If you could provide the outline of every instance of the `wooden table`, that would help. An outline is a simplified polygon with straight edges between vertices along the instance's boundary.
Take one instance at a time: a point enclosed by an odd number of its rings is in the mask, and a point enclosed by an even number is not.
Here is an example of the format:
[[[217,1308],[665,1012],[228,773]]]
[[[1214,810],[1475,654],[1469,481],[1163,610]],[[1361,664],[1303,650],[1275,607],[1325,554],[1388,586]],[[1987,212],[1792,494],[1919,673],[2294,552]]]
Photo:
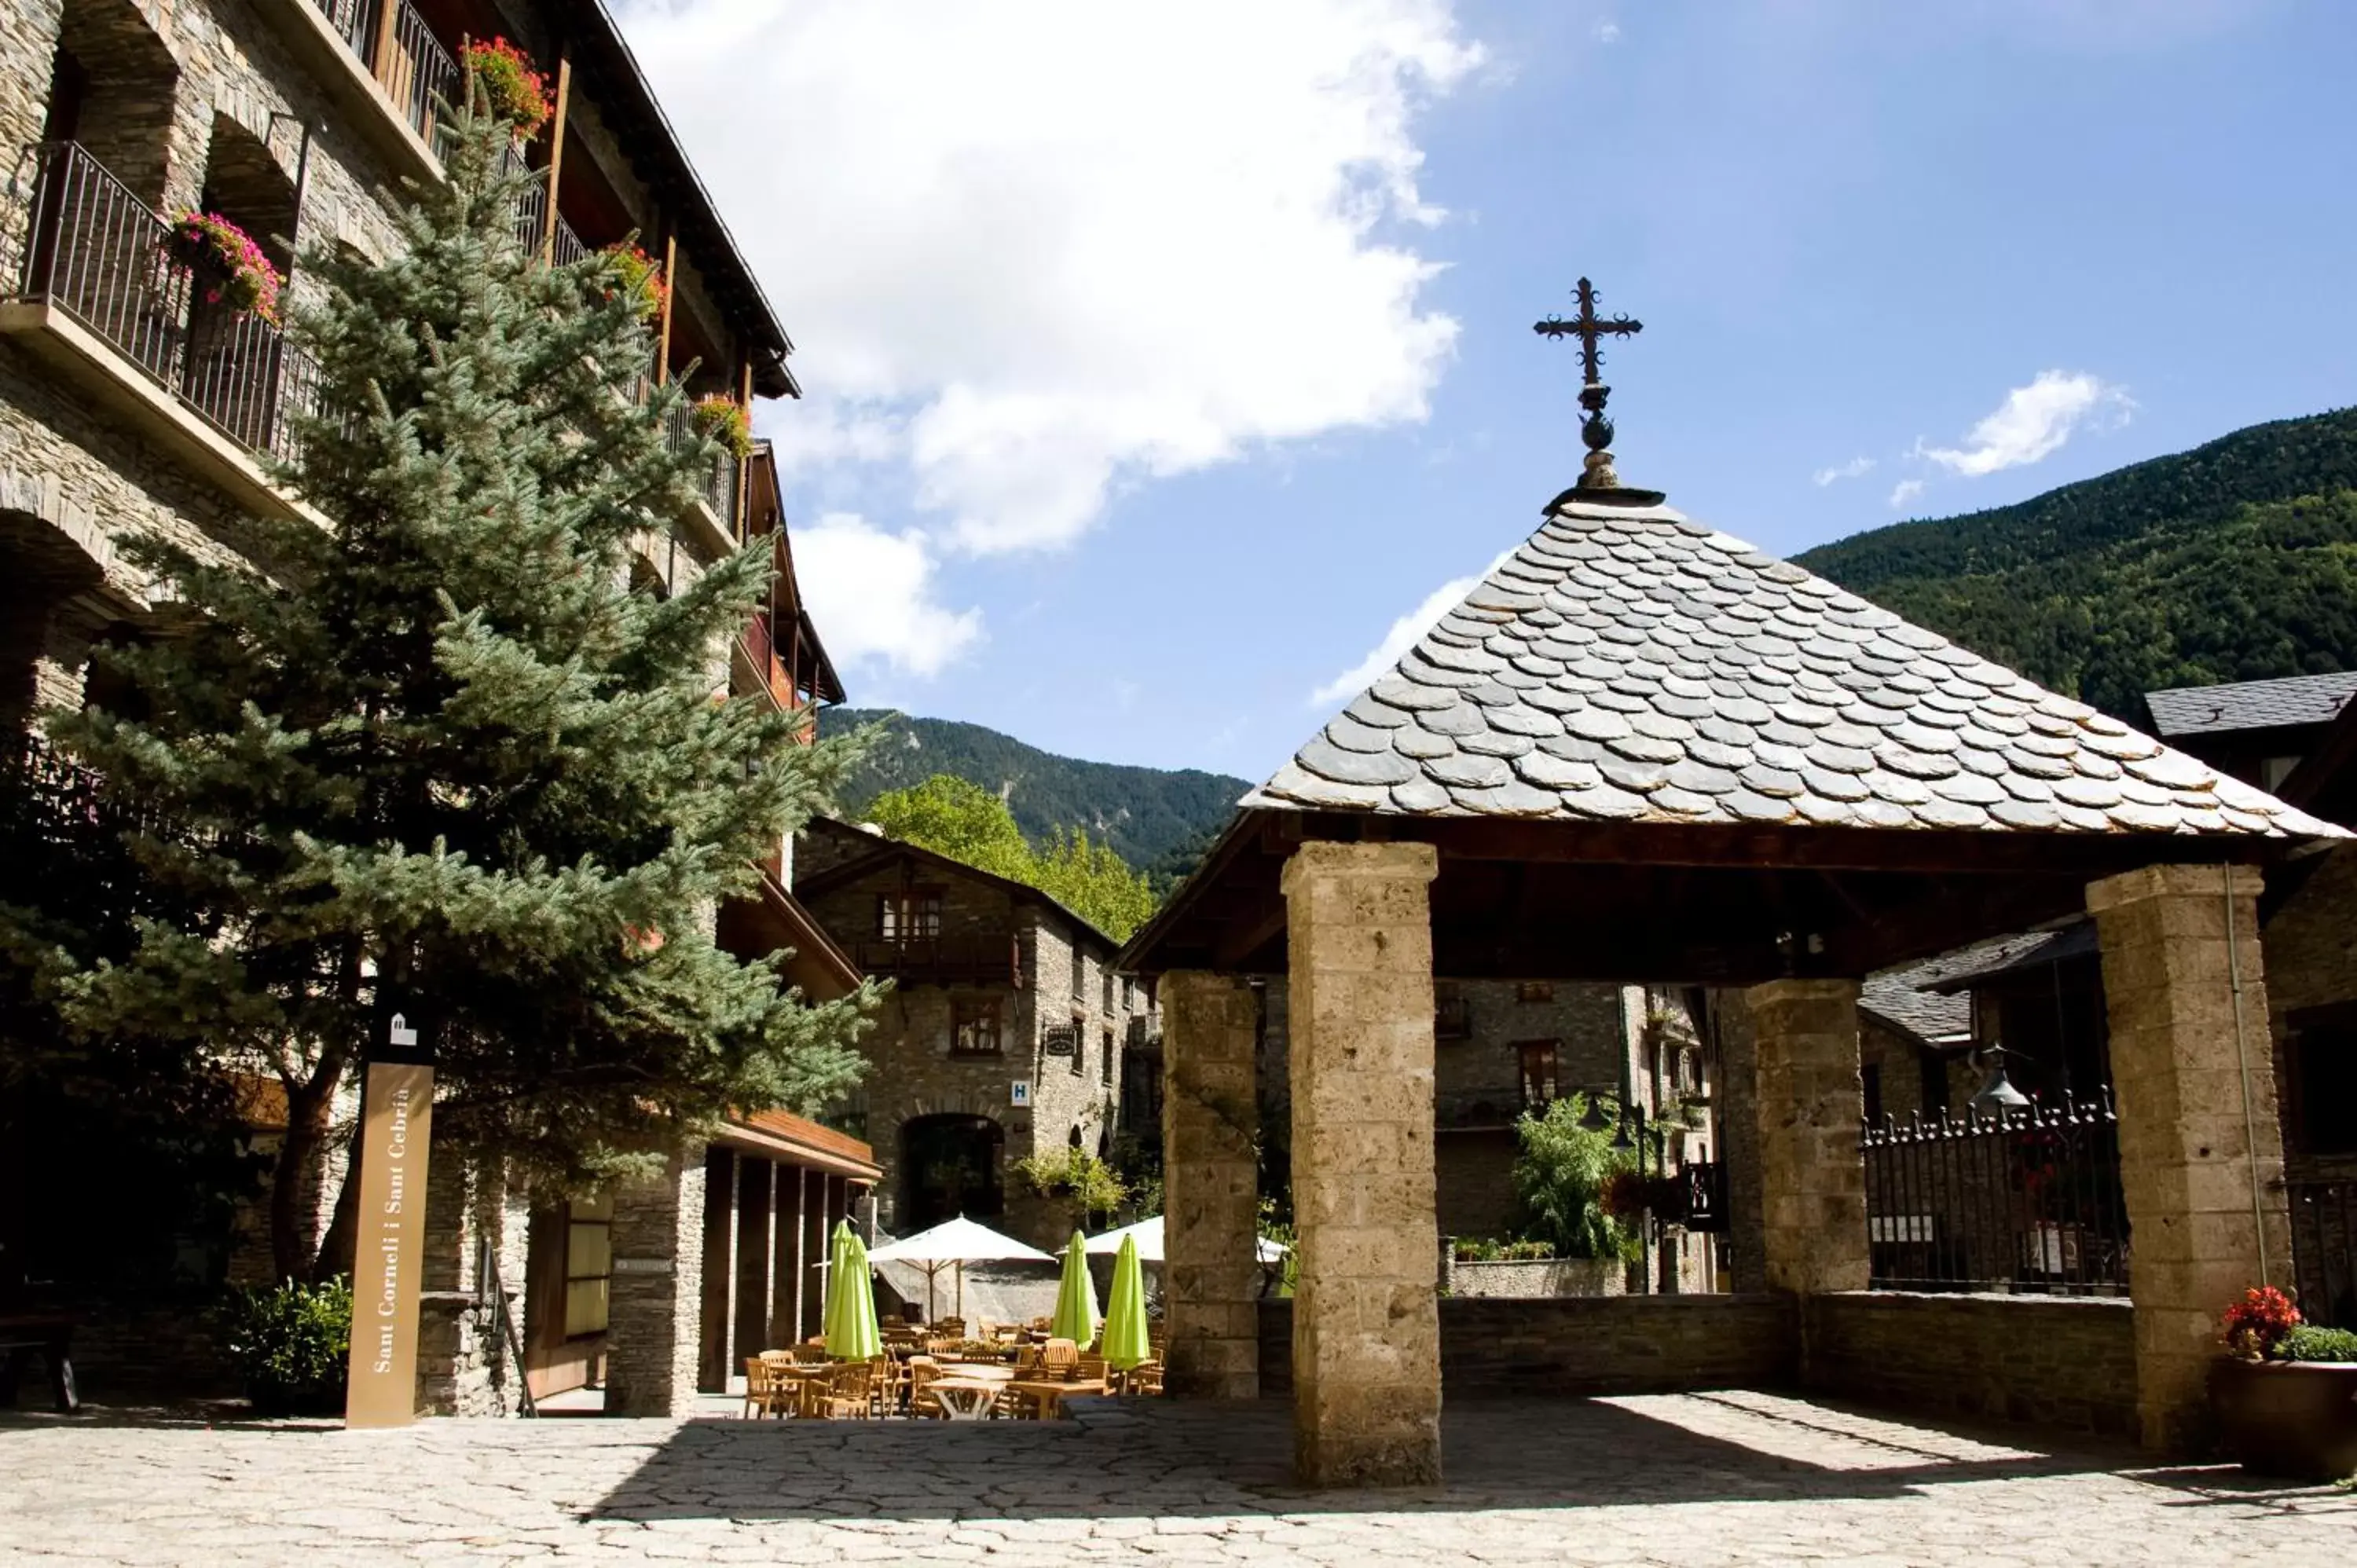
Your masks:
[[[1016,1380],[1006,1386],[1019,1398],[1035,1402],[1040,1420],[1060,1419],[1062,1400],[1071,1396],[1102,1395],[1107,1393],[1107,1382],[1101,1379],[1075,1379],[1063,1380]]]
[[[43,1354],[48,1373],[54,1407],[59,1413],[72,1413],[80,1408],[70,1355],[70,1339],[75,1318],[67,1313],[22,1313],[0,1316],[0,1409],[13,1408],[22,1371],[35,1351]]]
[[[953,1421],[979,1421],[988,1418],[999,1392],[1010,1380],[981,1377],[944,1376],[933,1380],[925,1385],[925,1391],[938,1402],[944,1419]]]

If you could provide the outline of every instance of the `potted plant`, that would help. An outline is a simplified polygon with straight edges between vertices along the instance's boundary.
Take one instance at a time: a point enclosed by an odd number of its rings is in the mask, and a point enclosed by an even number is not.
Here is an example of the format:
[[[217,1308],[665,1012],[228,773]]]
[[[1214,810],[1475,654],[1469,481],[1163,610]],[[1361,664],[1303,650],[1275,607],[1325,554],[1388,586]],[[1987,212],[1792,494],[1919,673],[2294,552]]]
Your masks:
[[[616,282],[608,296],[628,298],[634,304],[641,319],[651,321],[660,317],[669,292],[669,285],[661,263],[633,242],[624,241],[605,248],[602,253],[609,263]]]
[[[254,1412],[264,1415],[340,1415],[345,1406],[352,1300],[350,1282],[339,1279],[315,1287],[288,1281],[267,1290],[240,1290],[231,1298],[222,1317],[229,1359],[240,1372]]]
[[[741,460],[752,456],[753,437],[748,409],[726,395],[715,394],[701,397],[693,404],[692,414],[695,430],[701,436],[717,442],[732,457]]]
[[[492,116],[511,123],[519,137],[528,139],[535,135],[554,112],[546,77],[534,69],[528,56],[503,37],[469,43],[463,51],[464,62],[483,91]]]
[[[2250,1471],[2310,1480],[2334,1479],[2357,1472],[2357,1333],[2304,1325],[2297,1306],[2281,1290],[2252,1288],[2222,1316],[2222,1327],[2229,1355],[2213,1365],[2211,1381],[2212,1408],[2228,1452]]]
[[[206,303],[253,314],[272,322],[277,320],[282,278],[257,243],[239,226],[221,214],[190,209],[183,211],[174,221],[166,242],[167,258],[175,269],[193,276]]]

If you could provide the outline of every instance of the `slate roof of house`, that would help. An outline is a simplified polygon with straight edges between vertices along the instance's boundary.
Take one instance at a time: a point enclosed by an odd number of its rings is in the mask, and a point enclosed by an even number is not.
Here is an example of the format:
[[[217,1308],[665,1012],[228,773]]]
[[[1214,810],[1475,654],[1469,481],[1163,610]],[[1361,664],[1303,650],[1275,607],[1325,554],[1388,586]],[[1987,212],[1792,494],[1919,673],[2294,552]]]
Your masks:
[[[1972,1028],[1970,996],[1950,995],[1918,989],[1908,971],[1887,971],[1863,982],[1858,1003],[1859,1010],[1926,1044],[1967,1038]]]
[[[1574,494],[1426,636],[1242,804],[1265,809],[1351,809],[1423,816],[2272,836],[2341,836],[2338,830],[1818,578],[1663,506],[1631,507],[1583,500]]]
[[[2158,736],[2168,737],[2327,723],[2337,717],[2352,694],[2357,694],[2357,671],[2341,672],[2157,691],[2147,693],[2146,701]]]

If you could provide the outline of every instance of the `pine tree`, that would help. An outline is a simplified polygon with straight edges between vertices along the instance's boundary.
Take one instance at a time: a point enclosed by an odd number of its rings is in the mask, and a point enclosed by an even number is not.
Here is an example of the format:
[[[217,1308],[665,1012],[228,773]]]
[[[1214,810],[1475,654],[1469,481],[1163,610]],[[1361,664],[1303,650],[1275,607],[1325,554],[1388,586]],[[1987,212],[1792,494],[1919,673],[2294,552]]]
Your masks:
[[[634,553],[655,553],[715,445],[674,448],[663,433],[680,389],[639,384],[654,353],[638,287],[611,257],[546,269],[515,238],[519,177],[500,173],[507,125],[460,113],[447,185],[412,193],[401,253],[378,264],[319,250],[305,259],[322,302],[296,313],[289,336],[317,360],[322,413],[298,424],[299,455],[276,476],[329,522],[248,519],[235,554],[128,542],[178,603],[174,632],[102,656],[110,705],[49,716],[51,738],[157,823],[131,839],[156,907],[116,961],[48,950],[57,1008],[86,1039],[142,1040],[209,1062],[274,1075],[285,1086],[290,1122],[274,1176],[272,1247],[281,1274],[332,1273],[348,1252],[351,1187],[317,1257],[295,1204],[326,1154],[335,1092],[352,1079],[381,992],[436,1023],[440,1065],[436,1134],[558,1191],[596,1187],[732,1111],[818,1107],[851,1084],[871,993],[817,1006],[782,989],[774,957],[744,962],[716,946],[716,901],[751,890],[754,860],[818,806],[849,758],[840,744],[797,745],[805,716],[721,699],[726,642],[768,589],[769,542],[759,540],[667,596],[630,581]]]

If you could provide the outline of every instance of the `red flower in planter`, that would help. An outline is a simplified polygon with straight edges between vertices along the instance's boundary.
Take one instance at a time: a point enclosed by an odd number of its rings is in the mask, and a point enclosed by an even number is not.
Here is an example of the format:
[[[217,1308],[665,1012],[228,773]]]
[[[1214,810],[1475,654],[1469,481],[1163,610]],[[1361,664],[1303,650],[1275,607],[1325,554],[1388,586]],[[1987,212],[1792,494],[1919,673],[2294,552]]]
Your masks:
[[[535,135],[554,113],[554,103],[545,76],[534,69],[528,56],[503,37],[469,44],[464,51],[464,60],[486,92],[492,113],[511,124],[519,134],[527,138]]]
[[[2298,1307],[2282,1291],[2271,1286],[2251,1288],[2222,1316],[2222,1339],[2232,1353],[2244,1359],[2259,1360],[2270,1354],[2280,1341],[2303,1321]]]
[[[174,221],[165,247],[172,266],[195,277],[208,304],[228,304],[234,309],[248,311],[275,323],[283,279],[260,247],[240,226],[220,214],[189,209],[183,211]]]

